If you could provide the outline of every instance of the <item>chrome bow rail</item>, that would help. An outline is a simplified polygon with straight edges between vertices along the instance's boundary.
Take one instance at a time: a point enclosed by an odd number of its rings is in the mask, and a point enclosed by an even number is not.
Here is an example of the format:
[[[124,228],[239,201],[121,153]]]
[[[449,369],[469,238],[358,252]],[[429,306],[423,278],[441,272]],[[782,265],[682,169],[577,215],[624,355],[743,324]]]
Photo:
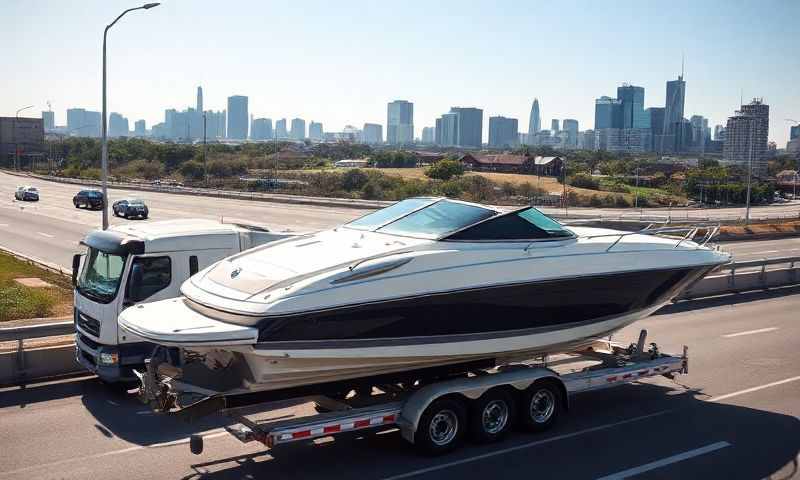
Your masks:
[[[652,235],[667,236],[672,233],[681,233],[685,232],[680,238],[670,237],[678,241],[673,248],[676,249],[686,241],[693,241],[694,237],[702,230],[705,232],[703,236],[697,243],[697,248],[704,246],[719,234],[720,224],[700,224],[681,227],[668,227],[652,228],[654,224],[651,224],[643,229],[632,232],[624,232],[582,236],[580,238],[587,239],[605,237],[617,237],[606,250],[606,253],[610,251],[625,237],[633,235]]]

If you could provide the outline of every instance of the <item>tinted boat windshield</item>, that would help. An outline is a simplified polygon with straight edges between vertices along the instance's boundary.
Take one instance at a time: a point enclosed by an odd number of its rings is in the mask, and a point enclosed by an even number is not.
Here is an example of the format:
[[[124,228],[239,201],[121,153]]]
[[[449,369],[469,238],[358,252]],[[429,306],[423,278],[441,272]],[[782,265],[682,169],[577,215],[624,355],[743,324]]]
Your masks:
[[[535,208],[530,207],[490,219],[457,232],[449,236],[445,240],[478,241],[528,240],[571,237],[574,235],[556,221],[545,215]]]
[[[108,303],[113,300],[116,295],[124,268],[127,255],[107,254],[90,246],[80,274],[77,280],[77,288],[79,292],[88,298],[104,303]]]
[[[399,202],[382,209],[361,217],[346,224],[346,227],[364,230],[373,230],[385,224],[408,214],[424,206],[435,202],[437,199],[429,198],[411,198]]]
[[[377,232],[415,237],[434,239],[476,223],[495,215],[495,211],[480,207],[446,200],[442,200],[377,229]]]

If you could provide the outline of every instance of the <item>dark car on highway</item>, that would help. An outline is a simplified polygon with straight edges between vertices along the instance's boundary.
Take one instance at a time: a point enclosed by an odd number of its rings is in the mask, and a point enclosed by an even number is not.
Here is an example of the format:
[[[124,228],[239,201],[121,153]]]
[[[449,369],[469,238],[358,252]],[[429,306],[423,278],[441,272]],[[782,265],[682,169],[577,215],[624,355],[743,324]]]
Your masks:
[[[112,210],[115,216],[120,216],[125,218],[138,217],[145,219],[148,217],[149,211],[143,200],[139,199],[122,199],[113,203]]]
[[[39,201],[39,192],[36,187],[28,186],[19,186],[15,192],[15,199],[25,201]]]
[[[102,209],[104,205],[104,201],[103,192],[96,190],[82,190],[73,197],[73,203],[76,209],[77,208],[85,207],[93,209]]]

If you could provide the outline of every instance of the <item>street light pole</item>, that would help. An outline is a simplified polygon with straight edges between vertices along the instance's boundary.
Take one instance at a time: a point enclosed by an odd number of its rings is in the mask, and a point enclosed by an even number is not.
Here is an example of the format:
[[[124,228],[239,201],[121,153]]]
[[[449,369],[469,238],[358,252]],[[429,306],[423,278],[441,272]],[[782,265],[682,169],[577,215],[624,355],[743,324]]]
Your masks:
[[[102,79],[102,138],[101,161],[101,176],[103,199],[102,224],[103,231],[108,228],[107,188],[108,166],[107,126],[107,101],[106,86],[107,82],[106,65],[106,43],[108,30],[112,27],[126,14],[131,11],[156,7],[160,3],[148,3],[140,7],[131,8],[124,11],[111,23],[105,27],[103,38]]]
[[[15,148],[14,157],[14,168],[16,171],[19,167],[19,151],[16,132],[17,128],[17,124],[18,116],[20,112],[33,107],[33,104],[25,107],[18,109],[15,114],[15,119],[13,125],[13,136]]]
[[[206,188],[208,188],[208,181],[207,158],[207,123],[206,114],[207,113],[203,112],[203,153],[204,175],[204,183]]]
[[[753,144],[753,138],[755,126],[754,124],[755,118],[751,118],[750,125],[749,153],[748,158],[748,177],[747,181],[746,204],[746,209],[745,224],[748,225],[750,220],[750,207],[752,168]]]

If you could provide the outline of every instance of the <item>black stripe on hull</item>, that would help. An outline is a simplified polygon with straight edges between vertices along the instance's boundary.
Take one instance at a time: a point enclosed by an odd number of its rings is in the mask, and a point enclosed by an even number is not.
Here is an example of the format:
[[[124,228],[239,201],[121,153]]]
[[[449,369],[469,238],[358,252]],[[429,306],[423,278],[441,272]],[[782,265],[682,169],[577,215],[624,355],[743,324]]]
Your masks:
[[[490,287],[352,306],[305,314],[265,319],[260,327],[258,348],[274,348],[279,341],[285,349],[292,343],[299,348],[312,348],[315,341],[347,344],[345,341],[382,339],[401,345],[412,337],[423,337],[429,340],[439,337],[444,341],[451,341],[453,336],[472,335],[500,337],[526,330],[544,328],[552,330],[593,322],[649,308],[670,299],[713,268],[709,266],[621,273]]]

